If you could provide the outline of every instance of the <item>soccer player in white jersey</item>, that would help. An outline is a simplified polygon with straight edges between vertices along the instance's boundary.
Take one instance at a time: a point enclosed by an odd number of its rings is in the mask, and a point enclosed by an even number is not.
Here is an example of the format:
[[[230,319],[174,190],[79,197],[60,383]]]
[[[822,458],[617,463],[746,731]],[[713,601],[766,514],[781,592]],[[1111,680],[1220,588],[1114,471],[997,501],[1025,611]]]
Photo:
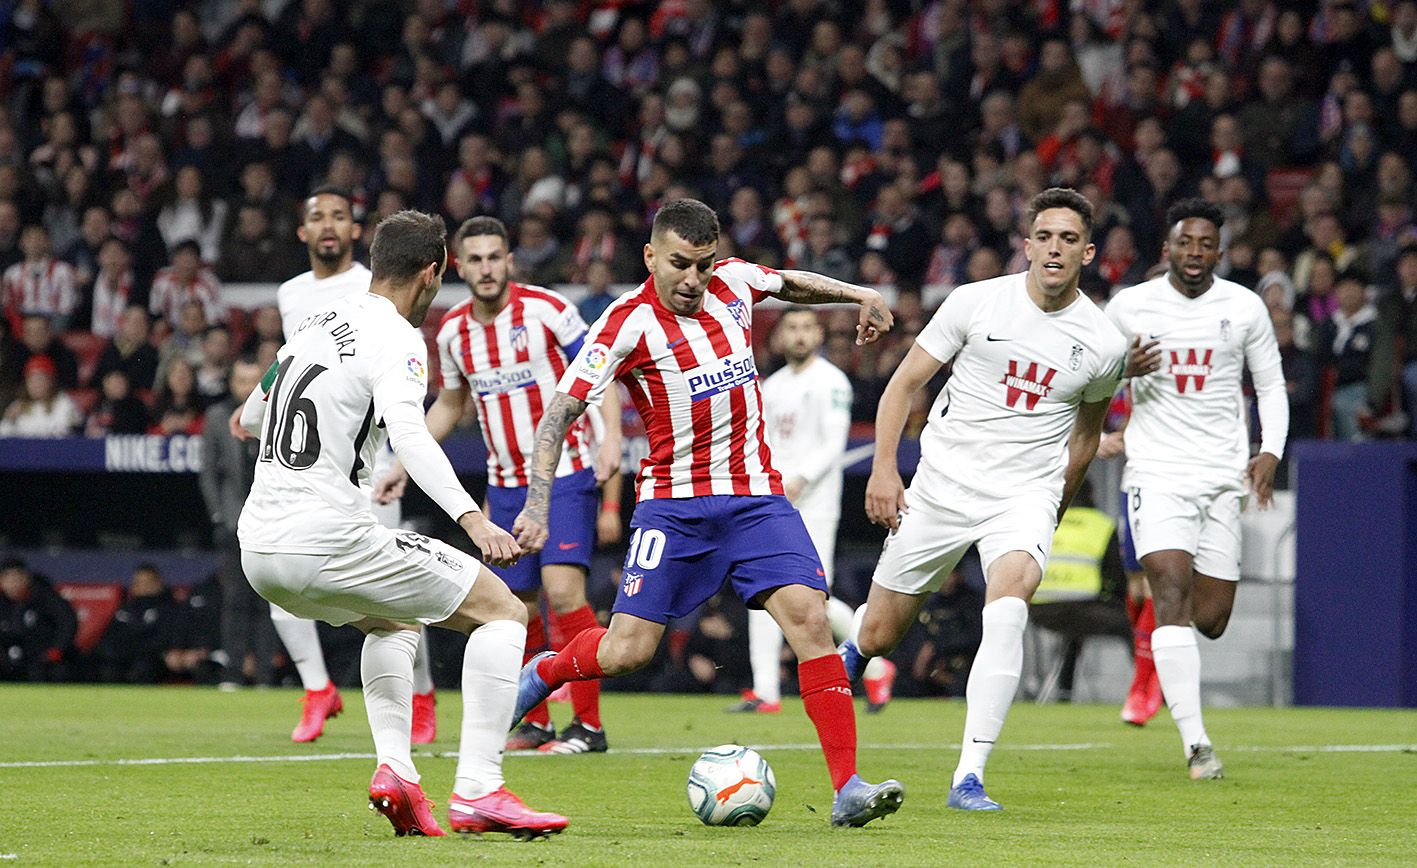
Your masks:
[[[647,429],[651,452],[640,468],[629,549],[609,628],[584,630],[560,652],[544,652],[523,667],[514,723],[561,684],[629,673],[651,662],[669,620],[690,614],[728,582],[750,608],[766,608],[780,624],[799,661],[800,694],[823,749],[835,794],[831,816],[833,825],[860,826],[897,810],[904,796],[899,781],[868,785],[856,772],[856,728],[850,687],[834,648],[827,619],[825,573],[799,514],[789,503],[764,438],[763,407],[751,345],[752,306],[771,294],[796,303],[859,303],[858,342],[874,341],[893,321],[879,293],[808,272],[772,270],[734,259],[715,262],[720,227],[714,211],[694,199],[677,199],[659,209],[643,252],[650,279],[611,304],[591,329],[538,427],[526,505],[512,527],[524,549],[533,553],[545,546],[553,479],[568,429],[619,380],[627,385]]]
[[[465,221],[455,234],[452,248],[459,272],[470,287],[471,296],[451,309],[441,322],[437,338],[443,387],[427,415],[429,430],[439,442],[450,436],[470,403],[475,407],[488,453],[487,507],[492,522],[508,527],[524,506],[536,426],[566,368],[579,350],[587,328],[575,306],[553,291],[508,280],[514,265],[505,225],[494,217],[479,216]],[[545,649],[548,631],[552,650],[559,650],[580,631],[599,625],[586,597],[586,581],[591,563],[600,498],[596,487],[617,470],[620,459],[620,414],[618,393],[607,397],[603,425],[593,426],[589,414],[570,430],[553,489],[550,526],[555,538],[540,554],[523,557],[515,565],[494,570],[528,606],[527,658]],[[557,753],[604,752],[608,746],[600,717],[598,680],[574,683],[570,689],[575,718],[558,737],[545,704],[533,709],[505,746],[509,750],[539,749]],[[389,475],[375,484],[375,502],[400,495],[407,477],[396,462]],[[540,602],[544,588],[550,630],[544,629]]]
[[[287,341],[306,316],[352,294],[367,292],[370,282],[370,270],[353,259],[354,244],[363,230],[354,217],[349,193],[337,187],[321,187],[313,190],[303,203],[302,223],[297,229],[297,237],[306,245],[312,269],[286,281],[277,288],[277,301]],[[273,604],[271,618],[304,687],[302,718],[291,734],[293,742],[313,742],[321,736],[326,719],[338,715],[344,707],[336,687],[329,678],[315,622],[295,617]],[[436,734],[435,699],[426,643],[420,643],[415,672],[413,743],[432,743]],[[397,505],[375,507],[375,514],[386,527],[398,528],[400,517]]]
[[[1080,269],[1093,259],[1091,204],[1072,189],[1051,188],[1035,196],[1030,205],[1030,234],[1024,241],[1029,270],[959,287],[946,298],[892,376],[877,408],[875,456],[865,499],[869,519],[890,529],[854,639],[841,645],[848,672],[854,679],[867,659],[893,651],[930,593],[938,589],[970,546],[977,546],[987,581],[981,642],[966,687],[967,711],[960,759],[953,776],[948,806],[968,810],[1001,810],[983,789],[985,764],[1000,733],[1020,677],[1029,600],[1041,581],[1057,522],[1079,487],[1098,446],[1106,411],[1122,374],[1127,349],[1123,337],[1078,287]],[[897,468],[897,449],[912,396],[950,361],[953,373],[935,400],[921,440],[921,458],[910,488],[905,488]]]
[[[1151,639],[1152,655],[1165,700],[1178,727],[1192,779],[1216,779],[1224,775],[1203,724],[1200,699],[1200,657],[1192,625],[1208,638],[1218,638],[1225,630],[1233,605],[1241,555],[1240,516],[1248,493],[1265,509],[1272,500],[1274,475],[1286,442],[1289,422],[1285,381],[1272,324],[1262,299],[1244,286],[1213,276],[1221,255],[1222,212],[1217,206],[1199,199],[1179,201],[1167,214],[1169,233],[1161,251],[1169,266],[1165,275],[1120,291],[1107,306],[1107,314],[1131,341],[1132,415],[1123,435],[1127,461],[1123,477],[1132,540],[1152,592],[1156,623]],[[1261,427],[1260,452],[1251,459],[1241,378],[1247,364],[1255,387]]]
[[[832,586],[836,534],[839,521],[843,478],[842,457],[847,445],[853,389],[846,375],[818,353],[825,336],[817,315],[811,308],[795,307],[783,312],[773,332],[787,364],[764,380],[761,387],[768,442],[774,455],[774,465],[782,475],[785,494],[801,515],[821,561],[828,589]],[[729,712],[775,713],[780,711],[780,671],[783,634],[769,613],[756,608],[748,612],[749,641],[753,686]],[[828,614],[834,634],[844,637],[851,624],[851,609],[834,596],[828,600]]]
[[[372,279],[368,293],[351,295],[302,319],[279,352],[275,374],[244,404],[241,425],[261,438],[253,485],[238,524],[245,574],[261,595],[298,616],[357,627],[366,634],[361,660],[363,690],[378,763],[369,788],[371,805],[389,818],[397,834],[444,835],[423,792],[411,756],[413,669],[421,625],[436,624],[468,635],[462,673],[463,715],[458,764],[448,815],[452,829],[463,832],[503,831],[522,836],[548,835],[566,827],[565,817],[531,811],[504,786],[501,763],[504,734],[516,699],[515,681],[525,642],[526,608],[496,575],[463,552],[419,534],[382,527],[371,514],[367,486],[374,455],[389,441],[418,485],[463,528],[489,564],[508,565],[522,554],[513,538],[483,515],[460,484],[449,461],[425,428],[423,405],[427,387],[426,346],[419,329],[441,284],[447,260],[442,218],[405,210],[380,222],[371,247]]]

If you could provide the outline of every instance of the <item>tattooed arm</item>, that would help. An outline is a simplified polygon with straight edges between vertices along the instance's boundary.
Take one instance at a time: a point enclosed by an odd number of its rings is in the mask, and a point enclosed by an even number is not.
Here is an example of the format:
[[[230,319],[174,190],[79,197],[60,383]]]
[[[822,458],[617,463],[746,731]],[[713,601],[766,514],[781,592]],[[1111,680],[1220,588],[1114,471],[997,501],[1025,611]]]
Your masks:
[[[823,304],[836,303],[859,304],[861,308],[857,329],[857,344],[862,345],[873,342],[892,327],[893,316],[881,295],[876,290],[851,284],[813,272],[786,270],[780,272],[784,284],[777,296],[785,301],[806,304]]]
[[[524,551],[530,553],[540,552],[548,537],[547,526],[551,489],[567,432],[571,426],[587,409],[587,402],[558,391],[537,425],[534,449],[530,464],[531,477],[524,507],[512,526],[512,531]]]

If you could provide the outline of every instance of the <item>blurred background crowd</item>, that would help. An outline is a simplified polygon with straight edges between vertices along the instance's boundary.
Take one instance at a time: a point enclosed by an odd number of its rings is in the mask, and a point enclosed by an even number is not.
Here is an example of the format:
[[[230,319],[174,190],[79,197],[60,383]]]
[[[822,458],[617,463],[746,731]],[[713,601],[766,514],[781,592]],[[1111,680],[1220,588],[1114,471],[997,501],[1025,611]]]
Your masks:
[[[1051,183],[1075,186],[1096,204],[1098,256],[1085,281],[1096,299],[1140,279],[1158,259],[1164,209],[1177,198],[1198,193],[1223,205],[1228,253],[1221,272],[1265,295],[1284,350],[1297,438],[1405,434],[1403,383],[1417,392],[1413,305],[1417,282],[1412,192],[1417,130],[1417,3],[1374,0],[1215,3],[1198,0],[914,0],[638,3],[435,0],[6,0],[0,17],[0,261],[6,322],[0,380],[6,435],[195,430],[203,408],[225,392],[225,369],[241,354],[268,357],[280,341],[277,316],[224,303],[223,286],[281,281],[308,267],[294,232],[302,194],[321,182],[352,188],[365,226],[404,206],[442,212],[452,227],[473,214],[496,214],[514,228],[518,276],[529,283],[585,287],[588,319],[642,274],[639,250],[658,202],[686,194],[704,199],[723,215],[723,253],[896,289],[901,327],[881,348],[855,349],[846,316],[831,317],[826,353],[858,383],[858,418],[867,421],[883,380],[939,300],[956,284],[1022,268],[1020,218],[1027,198]]]
[[[825,355],[853,379],[858,433],[866,436],[884,383],[936,306],[958,284],[1023,269],[1022,230],[1026,202],[1047,185],[1075,186],[1095,204],[1097,256],[1082,285],[1100,303],[1157,266],[1166,208],[1181,196],[1203,195],[1225,211],[1223,276],[1251,287],[1267,301],[1283,353],[1295,438],[1411,437],[1417,402],[1417,234],[1413,206],[1413,160],[1417,155],[1417,3],[1412,0],[868,0],[864,1],[553,0],[0,0],[0,437],[201,432],[205,409],[227,398],[236,360],[268,364],[282,340],[275,307],[233,300],[233,286],[273,285],[309,268],[295,233],[302,196],[320,183],[351,189],[366,243],[380,218],[407,206],[443,214],[452,228],[471,215],[494,214],[512,227],[518,280],[569,289],[588,321],[643,274],[640,249],[659,203],[694,195],[720,212],[723,252],[772,266],[803,268],[886,289],[899,326],[879,346],[855,347],[851,311],[827,312]],[[765,342],[759,365],[776,367]]]

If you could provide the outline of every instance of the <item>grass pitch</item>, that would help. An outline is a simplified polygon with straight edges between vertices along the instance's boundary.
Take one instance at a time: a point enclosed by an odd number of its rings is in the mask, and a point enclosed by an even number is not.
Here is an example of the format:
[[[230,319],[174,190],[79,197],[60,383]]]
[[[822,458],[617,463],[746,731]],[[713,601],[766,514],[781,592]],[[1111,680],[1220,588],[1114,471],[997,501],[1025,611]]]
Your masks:
[[[523,844],[504,837],[395,840],[387,821],[366,809],[372,747],[358,691],[343,690],[347,710],[315,745],[292,745],[287,738],[300,707],[294,691],[222,693],[210,689],[3,686],[0,692],[0,865],[395,864],[705,865],[1182,864],[1413,863],[1417,858],[1417,712],[1299,709],[1209,710],[1206,721],[1229,776],[1221,782],[1190,783],[1175,729],[1165,712],[1142,731],[1122,726],[1113,706],[1015,706],[989,766],[988,792],[1006,807],[1001,814],[965,814],[944,808],[965,708],[961,702],[896,701],[880,715],[858,717],[861,771],[870,781],[895,776],[907,786],[901,812],[860,830],[829,827],[831,790],[810,723],[792,699],[777,716],[724,715],[729,698],[605,695],[604,714],[612,750],[607,756],[510,755],[505,762],[509,785],[534,806],[570,816],[568,832],[549,840]],[[684,785],[689,765],[702,748],[734,741],[757,747],[774,767],[778,783],[777,803],[762,827],[706,828],[687,809]],[[442,822],[454,772],[460,697],[440,693],[440,740],[415,758]],[[558,723],[570,717],[567,706],[552,706]]]

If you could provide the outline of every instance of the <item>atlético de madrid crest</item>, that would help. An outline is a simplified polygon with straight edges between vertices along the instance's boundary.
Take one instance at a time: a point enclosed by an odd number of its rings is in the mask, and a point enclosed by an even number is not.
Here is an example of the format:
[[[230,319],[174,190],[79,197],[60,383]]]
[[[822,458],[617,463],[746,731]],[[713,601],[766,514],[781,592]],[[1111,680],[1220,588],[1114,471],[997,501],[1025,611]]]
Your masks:
[[[523,325],[511,327],[510,334],[510,339],[513,350],[517,352],[525,351],[528,347],[529,343],[529,335],[527,327]]]
[[[741,328],[746,329],[750,328],[751,323],[747,308],[744,302],[738,298],[726,304],[727,309],[732,316],[734,320]]]

